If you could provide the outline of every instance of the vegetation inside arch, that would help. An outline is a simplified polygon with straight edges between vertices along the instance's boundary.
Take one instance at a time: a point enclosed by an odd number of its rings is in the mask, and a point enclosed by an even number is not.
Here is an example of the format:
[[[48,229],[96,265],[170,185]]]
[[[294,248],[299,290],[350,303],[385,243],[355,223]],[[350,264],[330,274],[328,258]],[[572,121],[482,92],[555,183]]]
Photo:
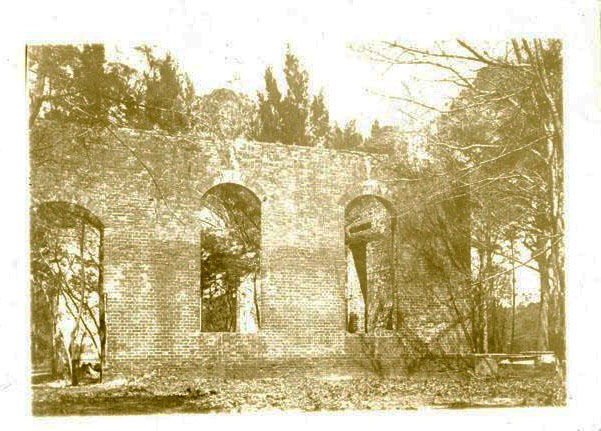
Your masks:
[[[77,384],[84,364],[88,374],[101,379],[106,347],[105,300],[103,291],[102,254],[102,227],[98,220],[84,209],[67,203],[52,202],[43,204],[33,210],[31,221],[30,246],[31,260],[31,352],[34,368],[49,366],[54,378],[71,377],[72,383]]]
[[[261,319],[259,306],[260,284],[261,207],[260,201],[250,190],[235,184],[222,184],[211,189],[203,196],[201,251],[201,287],[202,291],[201,328],[207,332],[255,332],[260,327]]]

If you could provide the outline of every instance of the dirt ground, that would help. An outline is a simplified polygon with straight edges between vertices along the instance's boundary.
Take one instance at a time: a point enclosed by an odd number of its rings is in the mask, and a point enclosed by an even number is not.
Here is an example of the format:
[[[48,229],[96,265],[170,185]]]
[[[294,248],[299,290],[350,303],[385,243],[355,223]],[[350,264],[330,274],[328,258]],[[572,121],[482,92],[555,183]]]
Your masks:
[[[353,377],[338,375],[314,377],[285,377],[248,380],[198,379],[178,376],[158,377],[151,375],[136,379],[120,380],[70,387],[63,381],[33,385],[32,413],[37,416],[80,415],[168,414],[173,413],[238,413],[262,411],[299,411],[388,410],[430,408],[489,408],[531,406],[556,406],[565,404],[565,388],[553,371],[528,370],[518,372],[506,371],[495,377],[477,377],[467,372],[450,372],[424,373],[398,377]]]

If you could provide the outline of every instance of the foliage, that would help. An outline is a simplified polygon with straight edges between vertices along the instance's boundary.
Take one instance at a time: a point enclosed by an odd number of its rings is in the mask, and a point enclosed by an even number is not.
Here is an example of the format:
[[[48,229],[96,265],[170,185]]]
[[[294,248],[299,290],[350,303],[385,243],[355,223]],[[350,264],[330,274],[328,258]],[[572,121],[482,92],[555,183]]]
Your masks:
[[[301,68],[299,60],[289,49],[285,57],[285,61],[284,72],[287,85],[287,92],[280,106],[281,122],[281,141],[285,144],[293,144],[305,146],[309,145],[309,133],[308,126],[309,114],[308,73]]]
[[[472,286],[476,314],[472,322],[476,327],[479,348],[486,352],[490,344],[501,345],[493,338],[499,334],[500,327],[491,328],[489,323],[504,325],[504,319],[496,319],[493,310],[498,297],[497,289],[505,289],[507,284],[497,281],[511,271],[511,264],[536,268],[540,275],[541,297],[538,329],[540,350],[552,349],[562,358],[564,351],[565,329],[565,261],[563,243],[565,233],[564,210],[564,172],[562,102],[562,63],[561,42],[557,40],[514,40],[509,41],[504,55],[493,56],[461,40],[456,40],[456,47],[437,45],[432,49],[410,46],[398,41],[366,46],[361,50],[374,60],[393,66],[433,68],[446,75],[440,80],[462,90],[444,109],[434,107],[426,101],[417,100],[408,90],[408,97],[394,97],[398,102],[437,113],[436,121],[423,133],[427,136],[430,161],[436,172],[401,177],[399,181],[415,181],[427,183],[428,179],[438,177],[465,190],[464,194],[469,196],[471,242],[475,255],[472,281],[467,277],[455,287],[459,291]],[[422,188],[423,199],[415,209],[418,214],[422,208],[435,205],[437,200],[434,187]],[[530,259],[524,263],[511,256],[515,241],[530,248]],[[536,263],[535,267],[528,263],[532,260]]]
[[[282,124],[280,110],[281,112],[282,95],[279,89],[271,67],[267,67],[265,71],[265,80],[266,94],[258,93],[258,122],[256,134],[256,138],[263,142],[276,142],[280,140]]]
[[[361,149],[364,139],[360,132],[357,131],[356,126],[356,120],[350,120],[342,131],[338,125],[335,125],[332,134],[331,148],[341,150],[354,150]]]
[[[156,58],[149,47],[143,46],[138,49],[146,58],[149,71],[143,73],[142,86],[144,117],[137,127],[148,128],[156,127],[169,133],[173,133],[190,129],[195,121],[193,115],[196,99],[194,87],[188,75],[180,73],[178,65],[168,52],[164,58]]]
[[[439,119],[437,141],[444,142],[443,152],[451,152],[470,168],[470,176],[463,179],[472,183],[489,183],[480,189],[472,187],[471,198],[475,204],[473,216],[473,233],[480,256],[487,256],[483,278],[491,275],[492,254],[498,249],[506,248],[512,234],[517,228],[518,236],[536,258],[541,281],[541,314],[546,314],[547,301],[555,302],[547,316],[541,316],[548,324],[540,325],[539,349],[545,350],[551,347],[562,357],[563,353],[562,341],[564,337],[563,310],[563,279],[562,251],[556,242],[563,225],[560,204],[563,192],[555,183],[563,181],[563,152],[561,112],[562,102],[562,69],[561,46],[557,40],[549,40],[545,45],[535,40],[533,54],[528,41],[513,44],[513,61],[498,60],[481,68],[470,86],[464,90]],[[555,283],[555,292],[551,294],[547,279]],[[555,275],[548,276],[548,267],[555,267]],[[558,123],[554,118],[555,114],[560,118]]]
[[[390,126],[380,126],[378,120],[374,120],[371,127],[369,137],[364,141],[363,146],[364,150],[371,153],[376,153],[393,155],[397,158],[409,160],[413,156],[412,149],[408,147],[403,138],[398,127]]]
[[[265,93],[259,92],[257,102],[257,123],[252,137],[262,142],[279,142],[290,145],[314,146],[319,145],[334,149],[370,151],[374,148],[364,148],[363,144],[365,140],[361,133],[356,130],[356,120],[350,120],[343,130],[337,125],[330,126],[330,118],[323,90],[311,98],[309,94],[309,75],[302,67],[298,58],[288,49],[285,58],[284,74],[287,86],[285,96],[281,93],[271,66],[267,67],[264,74],[265,84]]]
[[[476,307],[478,296],[474,286],[470,261],[470,205],[464,189],[453,184],[448,184],[437,178],[416,183],[412,199],[417,202],[416,209],[408,210],[397,222],[396,238],[402,238],[402,243],[397,244],[397,266],[406,270],[399,271],[396,288],[401,292],[405,285],[420,286],[424,300],[439,310],[434,317],[440,320],[436,323],[445,323],[445,329],[437,333],[435,337],[429,341],[431,351],[423,352],[438,354],[443,352],[438,344],[443,343],[448,336],[458,335],[458,342],[464,343],[470,352],[479,350],[478,339],[474,325]],[[425,193],[435,187],[437,191],[430,206],[420,208],[419,202]],[[403,323],[403,315],[396,326],[405,332],[404,338],[408,340],[417,337]],[[419,173],[425,176],[431,170],[424,170]],[[423,346],[407,346],[416,347],[423,351]],[[397,167],[398,171],[403,171],[402,167]]]
[[[310,134],[310,141],[316,145],[323,145],[330,140],[330,134],[329,113],[327,108],[323,91],[321,91],[318,95],[313,98],[310,108],[310,123],[311,127]]]
[[[177,64],[169,53],[163,58],[157,58],[149,47],[144,46],[137,49],[144,55],[147,62],[148,71],[140,72],[124,63],[106,61],[104,44],[86,44],[82,46],[68,45],[49,45],[27,46],[30,110],[29,126],[33,127],[39,118],[64,122],[75,122],[86,127],[105,127],[158,128],[170,133],[187,130],[194,124],[193,110],[196,96],[189,77],[179,72]]]
[[[48,203],[37,208],[33,214],[31,226],[31,283],[32,359],[35,364],[50,359],[53,375],[74,374],[71,366],[73,360],[79,361],[85,349],[93,349],[98,362],[103,363],[105,350],[104,302],[101,280],[100,244],[102,232],[90,223],[71,207],[58,203]]]
[[[201,285],[203,294],[202,305],[202,327],[204,331],[223,332],[236,331],[238,302],[241,297],[241,282],[249,277],[254,283],[253,299],[254,314],[260,325],[260,316],[256,299],[257,280],[260,269],[260,234],[261,212],[260,201],[249,191],[243,187],[231,184],[225,184],[211,189],[203,199],[204,205],[209,212],[214,223],[208,224],[204,227],[201,240]]]
[[[318,146],[341,150],[365,151],[375,153],[391,153],[398,142],[398,137],[391,133],[392,128],[383,127],[381,133],[372,134],[367,145],[366,139],[357,129],[356,120],[349,120],[343,128],[336,124],[330,126],[330,117],[323,90],[313,97],[309,96],[309,75],[302,67],[299,59],[288,49],[285,56],[284,72],[286,83],[286,91],[284,96],[279,88],[271,66],[267,67],[264,74],[265,92],[259,92],[257,98],[257,120],[251,137],[263,142],[280,142],[287,145]],[[371,132],[380,132],[377,127]]]
[[[38,118],[42,118],[73,122],[88,126],[104,126],[119,118],[131,118],[134,109],[133,90],[128,83],[135,73],[133,69],[125,65],[106,62],[104,45],[85,45],[81,47],[70,45],[44,45],[28,47],[28,69],[30,81],[30,111],[29,126],[33,126]]]
[[[213,332],[230,332],[236,330],[237,305],[237,295],[241,280],[244,276],[253,271],[255,263],[252,254],[245,252],[243,248],[228,241],[229,238],[220,237],[206,232],[202,237],[201,273],[202,299],[202,327],[204,331]]]
[[[284,74],[287,85],[287,90],[283,100],[271,67],[267,67],[265,71],[265,80],[266,94],[258,93],[258,104],[259,122],[256,134],[258,139],[265,142],[279,142],[289,145],[315,145],[310,140],[309,114],[308,73],[302,69],[299,59],[288,49],[285,58]]]
[[[213,91],[200,99],[199,106],[198,122],[196,129],[213,139],[219,141],[230,141],[237,138],[244,137],[248,137],[252,134],[253,120],[256,116],[254,104],[244,95],[230,90],[221,88]]]

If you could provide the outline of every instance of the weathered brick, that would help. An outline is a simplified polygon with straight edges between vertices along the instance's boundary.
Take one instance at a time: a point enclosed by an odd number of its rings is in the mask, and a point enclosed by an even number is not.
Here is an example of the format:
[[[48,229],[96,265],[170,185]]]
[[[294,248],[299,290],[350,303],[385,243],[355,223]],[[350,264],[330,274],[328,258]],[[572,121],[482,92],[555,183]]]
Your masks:
[[[322,365],[360,368],[365,354],[359,336],[346,333],[346,307],[345,208],[352,199],[365,194],[381,196],[393,205],[392,197],[403,193],[403,184],[390,185],[385,163],[367,154],[242,141],[227,144],[236,160],[224,155],[223,146],[190,136],[172,137],[153,132],[121,130],[117,133],[128,148],[108,134],[101,134],[101,144],[84,146],[69,139],[77,131],[50,123],[38,125],[45,135],[31,142],[31,205],[53,200],[73,203],[89,209],[104,225],[104,288],[108,295],[107,316],[107,343],[108,365],[111,371],[129,374],[158,369],[191,369],[210,374],[237,373],[236,367],[259,374],[279,367],[278,363],[309,370]],[[260,302],[262,326],[257,334],[205,333],[200,331],[200,224],[196,215],[201,209],[201,196],[212,187],[226,181],[246,186],[262,200],[261,265],[262,286]],[[431,315],[424,307],[419,286],[408,286],[401,298],[409,321],[418,323],[420,316]],[[391,334],[367,337],[377,342],[376,350],[387,357],[398,358],[407,353],[400,351]],[[48,141],[65,152],[70,157],[59,162],[48,161]],[[141,159],[152,172],[154,180],[141,164]]]

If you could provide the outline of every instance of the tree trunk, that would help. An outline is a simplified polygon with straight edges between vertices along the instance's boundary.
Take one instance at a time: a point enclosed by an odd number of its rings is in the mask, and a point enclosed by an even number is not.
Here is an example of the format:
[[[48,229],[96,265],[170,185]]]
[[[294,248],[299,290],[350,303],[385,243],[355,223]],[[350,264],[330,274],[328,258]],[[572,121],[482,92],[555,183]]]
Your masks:
[[[488,282],[486,278],[489,271],[489,261],[488,259],[491,251],[479,249],[478,251],[479,255],[479,297],[480,319],[480,344],[479,349],[481,353],[488,353],[488,317],[487,290]]]
[[[36,81],[34,87],[30,91],[30,106],[29,119],[28,123],[30,128],[32,128],[39,114],[44,101],[44,91],[46,78],[41,74]]]
[[[489,340],[488,335],[488,303],[487,299],[488,299],[486,294],[484,293],[482,303],[482,353],[488,353],[488,346]]]
[[[492,273],[492,248],[490,235],[487,234],[486,239],[486,246],[484,271],[484,275],[486,280],[483,285],[484,290],[483,307],[483,353],[488,353],[489,351],[489,300],[489,296],[492,291],[492,287],[494,284],[494,279],[488,279]]]
[[[556,348],[556,353],[562,357],[565,352],[565,291],[566,287],[564,242],[565,234],[564,205],[564,160],[563,137],[563,121],[561,107],[562,99],[561,94],[562,88],[553,87],[550,74],[543,58],[543,47],[540,39],[535,39],[533,44],[534,52],[530,50],[528,44],[523,40],[524,47],[537,74],[538,84],[542,91],[541,93],[546,103],[544,127],[548,136],[547,143],[547,148],[549,221],[551,234],[550,255],[544,264],[545,272],[541,274],[541,313],[546,309],[547,319],[551,316],[552,322],[546,321],[546,334],[541,330],[541,343],[546,338],[547,350],[549,346],[549,326],[553,329]],[[555,277],[555,291],[551,292],[549,276]],[[553,306],[550,315],[548,308],[551,302]],[[543,303],[543,290],[545,290],[546,299]],[[543,278],[547,279],[543,286]],[[549,297],[553,292],[553,298]]]
[[[52,347],[51,370],[53,378],[58,378],[60,373],[61,368],[61,360],[60,349],[62,348],[62,344],[59,339],[60,332],[58,325],[58,291],[59,287],[57,287],[56,294],[52,296],[50,305],[51,309],[52,327],[52,340],[51,338]]]
[[[82,341],[78,347],[77,337],[80,331],[84,311],[85,291],[85,265],[84,254],[85,232],[85,224],[82,219],[81,224],[81,232],[79,240],[80,276],[80,301],[79,308],[76,319],[75,326],[71,334],[70,346],[71,372],[71,379],[73,387],[78,385],[78,375],[79,365],[83,341],[83,336]]]
[[[514,245],[514,241],[512,237],[511,242],[511,246],[512,268],[512,301],[511,334],[510,349],[510,353],[514,353],[515,343],[515,325],[516,303],[516,277],[515,268]]]
[[[549,304],[549,294],[550,290],[548,260],[547,253],[545,249],[546,242],[543,240],[539,240],[539,254],[535,259],[538,265],[540,280],[540,293],[539,314],[538,325],[537,348],[539,350],[549,350],[549,330],[548,326]]]
[[[97,288],[99,300],[98,333],[100,344],[100,353],[99,357],[100,367],[100,383],[103,379],[103,373],[106,361],[106,297],[104,290],[104,273],[103,268],[104,250],[103,237],[104,233],[102,229],[98,230],[99,238],[98,270],[98,286]]]
[[[253,273],[253,300],[255,311],[257,328],[260,329],[261,327],[261,317],[259,303],[259,293],[257,287],[257,272]]]
[[[565,354],[565,298],[566,286],[565,263],[565,249],[564,245],[565,233],[564,204],[564,174],[563,143],[561,139],[561,135],[556,134],[552,141],[553,147],[552,162],[550,168],[550,176],[552,179],[552,200],[551,223],[553,236],[551,249],[552,253],[551,272],[554,280],[552,317],[550,324],[553,340],[552,347],[558,357],[564,358]]]
[[[555,325],[555,330],[557,338],[556,353],[558,358],[565,359],[566,351],[566,322],[565,309],[566,305],[565,300],[565,273],[564,268],[558,265],[557,269],[558,273],[557,277],[559,281],[559,290],[556,301],[557,311]]]

